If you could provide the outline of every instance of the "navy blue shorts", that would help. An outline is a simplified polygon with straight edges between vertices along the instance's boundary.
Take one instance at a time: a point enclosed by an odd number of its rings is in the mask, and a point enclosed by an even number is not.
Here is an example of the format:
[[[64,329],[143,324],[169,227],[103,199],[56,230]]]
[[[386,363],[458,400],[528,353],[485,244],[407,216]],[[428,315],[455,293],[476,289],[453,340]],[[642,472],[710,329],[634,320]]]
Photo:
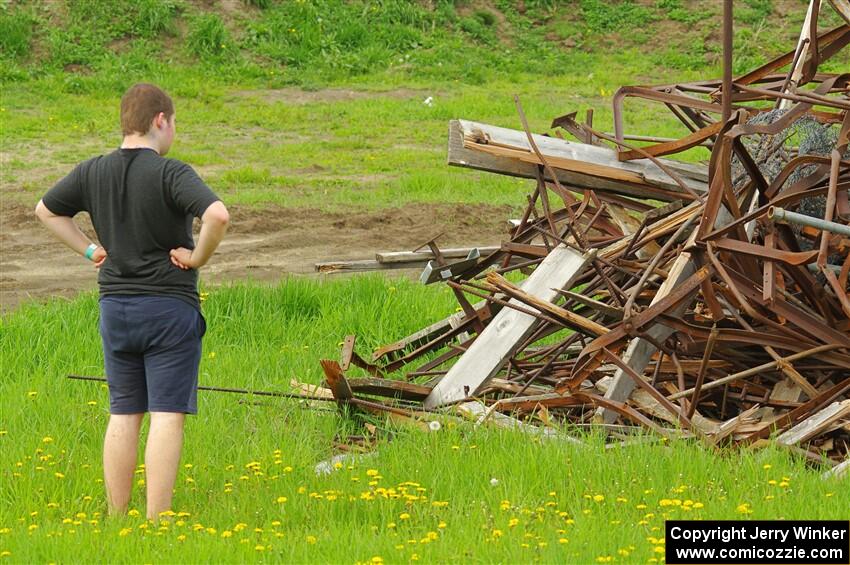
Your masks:
[[[101,296],[100,303],[100,323],[110,400],[110,414],[134,414],[149,411],[197,414],[197,396],[198,370],[201,357],[201,341],[206,329],[205,319],[197,309],[185,301],[172,297],[145,295]]]

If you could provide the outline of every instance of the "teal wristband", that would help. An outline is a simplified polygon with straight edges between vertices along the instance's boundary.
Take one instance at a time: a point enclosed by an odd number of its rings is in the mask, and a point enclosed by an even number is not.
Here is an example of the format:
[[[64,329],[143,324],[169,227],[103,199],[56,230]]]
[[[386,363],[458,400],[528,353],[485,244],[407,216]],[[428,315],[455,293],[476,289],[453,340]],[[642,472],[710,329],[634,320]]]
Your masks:
[[[89,261],[93,260],[93,254],[95,250],[99,247],[97,244],[91,243],[87,248],[84,254],[84,255]]]

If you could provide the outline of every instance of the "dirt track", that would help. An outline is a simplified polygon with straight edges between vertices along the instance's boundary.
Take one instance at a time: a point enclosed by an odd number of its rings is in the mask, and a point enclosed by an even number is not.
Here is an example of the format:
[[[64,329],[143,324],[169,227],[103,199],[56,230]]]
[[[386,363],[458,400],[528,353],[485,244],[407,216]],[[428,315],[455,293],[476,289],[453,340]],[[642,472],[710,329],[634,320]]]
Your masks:
[[[418,204],[399,209],[387,209],[367,212],[331,213],[315,209],[302,209],[231,207],[232,222],[229,234],[202,276],[208,285],[243,279],[274,282],[289,274],[314,274],[314,263],[328,260],[373,258],[376,251],[410,250],[442,231],[446,233],[438,242],[443,246],[496,245],[504,238],[510,208],[482,205]],[[31,299],[41,300],[53,296],[73,297],[80,291],[96,288],[96,274],[91,265],[53,239],[36,220],[30,207],[6,200],[0,207],[0,311],[6,312]],[[83,215],[80,222],[91,235],[87,216]]]

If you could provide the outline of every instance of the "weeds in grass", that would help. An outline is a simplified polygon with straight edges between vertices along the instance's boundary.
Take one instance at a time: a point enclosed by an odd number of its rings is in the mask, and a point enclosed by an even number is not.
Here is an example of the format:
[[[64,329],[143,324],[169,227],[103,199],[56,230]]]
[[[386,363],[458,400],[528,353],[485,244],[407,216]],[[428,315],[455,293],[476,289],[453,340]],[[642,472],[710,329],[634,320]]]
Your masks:
[[[330,406],[307,407],[299,403],[201,392],[199,415],[188,422],[173,512],[156,521],[144,520],[144,465],[136,468],[136,487],[127,518],[106,519],[99,459],[108,398],[102,385],[65,380],[66,373],[102,375],[95,294],[68,301],[26,305],[0,320],[0,356],[3,360],[0,435],[0,554],[14,562],[186,561],[249,562],[272,560],[291,562],[469,561],[502,562],[651,562],[663,553],[665,519],[846,519],[846,499],[837,483],[824,481],[799,458],[774,448],[723,453],[691,441],[668,442],[647,436],[635,445],[606,449],[604,437],[567,428],[562,432],[581,438],[585,445],[533,439],[520,433],[475,428],[459,420],[445,420],[439,431],[427,433],[371,417],[381,436],[375,452],[338,463],[329,475],[316,475],[314,465],[328,458],[336,435],[363,434],[362,420],[346,419]],[[209,323],[201,369],[201,384],[287,391],[290,378],[318,385],[322,376],[316,360],[337,355],[343,334],[357,333],[360,352],[404,335],[453,311],[454,299],[448,290],[375,276],[321,282],[294,278],[274,286],[243,284],[205,289],[203,309]]]
[[[149,39],[163,33],[172,35],[176,32],[176,28],[174,24],[174,18],[177,13],[177,4],[172,0],[142,0],[136,3],[138,11],[138,15],[134,20],[134,32],[141,37]]]
[[[33,29],[34,19],[30,12],[20,8],[16,9],[0,9],[0,57],[17,58],[23,58],[29,54]]]
[[[209,13],[198,14],[191,22],[187,38],[187,46],[190,52],[202,58],[219,57],[228,51],[230,44],[230,38],[222,20],[217,14]]]

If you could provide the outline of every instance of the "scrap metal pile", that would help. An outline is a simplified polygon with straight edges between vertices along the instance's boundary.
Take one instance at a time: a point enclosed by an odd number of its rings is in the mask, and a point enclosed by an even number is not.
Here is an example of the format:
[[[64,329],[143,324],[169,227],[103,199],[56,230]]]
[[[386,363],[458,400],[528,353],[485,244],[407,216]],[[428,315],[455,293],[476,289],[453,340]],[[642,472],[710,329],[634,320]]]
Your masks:
[[[355,351],[353,336],[345,341],[341,363],[323,361],[327,382],[336,399],[405,416],[451,407],[488,419],[548,434],[553,424],[596,425],[619,433],[634,424],[663,435],[693,435],[713,444],[778,442],[815,460],[845,460],[850,444],[850,226],[850,150],[850,74],[819,73],[818,64],[838,56],[850,40],[850,25],[817,34],[818,4],[813,0],[798,48],[734,80],[727,57],[725,80],[620,89],[614,97],[614,133],[605,134],[567,114],[553,121],[554,136],[532,135],[517,99],[522,132],[459,119],[450,123],[448,161],[453,165],[533,179],[533,191],[507,242],[483,257],[449,263],[432,244],[435,256],[424,281],[445,283],[455,292],[461,311],[410,336],[377,349],[368,360]],[[680,139],[662,140],[625,135],[623,103],[627,97],[664,105],[691,133]],[[700,146],[711,156],[707,166],[665,158]],[[373,376],[349,382],[344,374],[354,364]],[[850,2],[831,0],[833,7],[850,23]],[[564,140],[562,131],[573,135],[579,142]],[[633,138],[654,143],[634,147]],[[396,397],[392,404],[373,397]]]

